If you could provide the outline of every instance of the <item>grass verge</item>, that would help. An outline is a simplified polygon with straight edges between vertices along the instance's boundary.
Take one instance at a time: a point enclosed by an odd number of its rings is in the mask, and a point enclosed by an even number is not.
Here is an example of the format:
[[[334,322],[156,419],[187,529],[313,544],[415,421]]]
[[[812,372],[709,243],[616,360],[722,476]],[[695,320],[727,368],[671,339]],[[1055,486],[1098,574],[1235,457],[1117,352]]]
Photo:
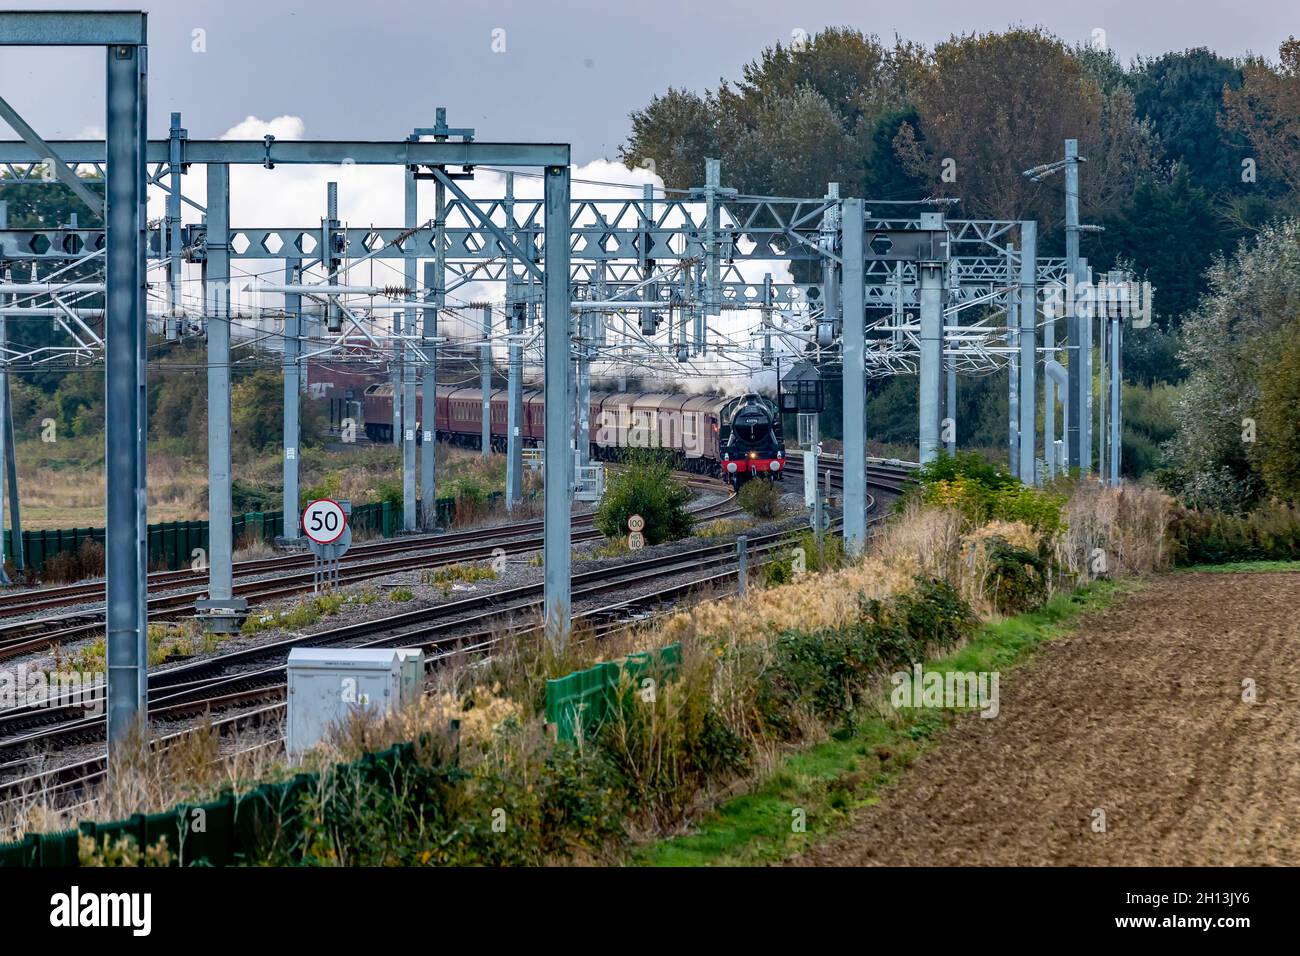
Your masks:
[[[881,792],[938,739],[958,715],[956,711],[935,709],[896,711],[889,707],[886,691],[876,712],[859,719],[853,731],[783,757],[772,775],[754,791],[727,801],[690,834],[648,844],[632,852],[629,863],[650,866],[750,865],[781,860],[799,852],[847,822],[853,810],[879,802]],[[1067,596],[1058,596],[1037,611],[984,625],[972,640],[955,653],[924,663],[927,671],[1005,671],[1025,661],[1038,646],[1067,632],[1081,614],[1100,609],[1140,586],[1128,579],[1122,582],[1095,582]],[[801,819],[805,828],[797,833],[794,824]]]
[[[1200,564],[1176,568],[1177,573],[1199,572],[1204,573],[1295,572],[1300,570],[1300,561],[1276,560],[1262,560],[1258,561],[1245,561],[1220,564]]]

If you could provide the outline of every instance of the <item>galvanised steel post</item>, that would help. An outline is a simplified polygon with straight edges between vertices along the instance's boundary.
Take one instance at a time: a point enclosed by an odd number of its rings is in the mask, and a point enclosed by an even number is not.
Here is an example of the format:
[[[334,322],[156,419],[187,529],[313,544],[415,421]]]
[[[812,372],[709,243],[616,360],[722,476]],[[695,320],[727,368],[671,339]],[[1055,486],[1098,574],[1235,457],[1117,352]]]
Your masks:
[[[1052,376],[1045,373],[1043,379],[1044,432],[1043,437],[1044,458],[1047,466],[1048,479],[1054,479],[1056,475],[1056,387]],[[1055,336],[1056,318],[1060,291],[1059,287],[1051,287],[1044,299],[1044,319],[1043,334],[1044,362],[1056,361]]]
[[[1093,329],[1096,299],[1092,270],[1085,259],[1080,259],[1080,268],[1087,284],[1085,306],[1078,318],[1081,387],[1079,401],[1079,419],[1080,465],[1083,473],[1092,473],[1094,466],[1093,429],[1093,417],[1094,413],[1092,376],[1093,364]]]
[[[1121,345],[1122,333],[1122,324],[1120,315],[1111,317],[1110,353],[1110,451],[1109,464],[1111,485],[1119,486],[1122,444],[1122,371],[1121,367],[1122,355]]]
[[[1018,354],[1013,351],[1008,353],[1008,463],[1011,474],[1019,478],[1019,429]],[[1014,245],[1009,243],[1006,247],[1006,271],[1008,282],[1006,302],[1007,343],[1009,348],[1017,346],[1019,321],[1019,287],[1015,268],[1016,258]]]
[[[939,401],[940,385],[939,378],[942,365],[942,343],[944,264],[939,262],[918,262],[920,310],[919,429],[919,455],[922,465],[936,458],[939,445]]]
[[[738,579],[738,596],[742,598],[747,597],[748,573],[748,542],[747,535],[742,534],[737,537]]]
[[[846,549],[852,554],[861,554],[866,542],[866,502],[865,337],[864,201],[859,198],[849,198],[841,202],[841,251],[842,267],[839,297],[843,313],[842,334],[842,389],[844,456],[844,538]],[[820,501],[820,489],[815,489],[816,496]]]
[[[204,277],[207,323],[208,447],[209,499],[209,590],[207,624],[210,629],[227,630],[233,622],[221,609],[236,607],[244,602],[233,599],[232,579],[231,430],[230,396],[231,274],[229,240],[229,165],[210,163],[207,167],[207,223]]]
[[[299,504],[300,416],[299,408],[301,385],[300,355],[301,351],[301,295],[286,293],[284,297],[285,318],[282,351],[283,379],[283,493],[282,506],[284,539],[294,541],[299,539]],[[301,258],[290,258],[285,261],[285,284],[300,284],[301,280]]]
[[[523,313],[526,303],[520,301],[518,280],[514,273],[514,258],[508,252],[505,257],[506,315],[508,325],[507,460],[506,475],[506,509],[511,512],[522,497],[522,446],[523,442],[522,369],[522,353]],[[506,218],[505,232],[513,242],[516,234],[514,219],[514,173],[506,172],[504,209]]]
[[[956,454],[957,432],[957,358],[956,351],[960,346],[960,338],[955,329],[950,333],[948,326],[950,321],[954,326],[960,326],[960,311],[950,316],[945,315],[943,324],[944,348],[946,354],[949,350],[949,344],[954,354],[949,355],[945,354],[945,394],[943,406],[943,419],[941,423],[941,437],[944,441],[946,453],[951,456]],[[952,260],[949,264],[947,298],[952,297],[954,291],[958,288],[959,280],[956,261]]]
[[[571,496],[572,453],[567,438],[572,434],[573,406],[569,400],[571,371],[569,265],[569,242],[570,174],[568,166],[549,166],[545,170],[544,275],[545,406],[544,457],[545,502],[544,523],[544,599],[547,637],[557,645],[564,645],[570,628]]]
[[[1111,286],[1112,274],[1103,274],[1101,287],[1093,290],[1098,304],[1097,312],[1099,320],[1097,324],[1097,363],[1098,389],[1099,393],[1097,431],[1098,435],[1097,448],[1097,458],[1098,474],[1102,485],[1108,484],[1109,425],[1108,420],[1109,392],[1108,377],[1108,313],[1111,308],[1107,301],[1107,296]]]
[[[579,332],[577,368],[577,398],[575,443],[577,454],[576,463],[582,466],[589,465],[590,447],[590,351],[594,338],[594,326],[595,313],[585,309],[580,312],[578,326]]]
[[[513,299],[508,297],[507,308],[509,322],[508,371],[508,395],[506,500],[507,510],[512,510],[522,497],[522,439],[523,419],[522,390],[522,340],[523,328],[522,315]]]
[[[183,258],[181,181],[182,173],[182,143],[186,136],[186,130],[181,127],[181,112],[172,112],[169,134],[169,189],[166,199],[166,242],[169,284],[168,295],[170,314],[165,323],[167,341],[179,340],[182,309]]]
[[[416,371],[410,343],[404,340],[401,344],[402,418],[403,530],[412,533],[417,529],[416,459],[418,431],[423,423],[417,420]],[[418,225],[417,196],[418,183],[409,167],[405,171],[404,198],[405,226],[411,230]],[[406,289],[415,290],[417,261],[408,255],[404,260],[404,277]],[[413,308],[402,311],[402,332],[408,336],[414,335],[417,325],[417,313]],[[424,405],[425,414],[432,406]]]
[[[105,315],[106,469],[106,586],[107,727],[110,756],[134,732],[147,713],[147,513],[145,392],[146,382],[144,355],[146,325],[145,198],[146,46],[110,45],[106,52],[106,311]]]
[[[1081,344],[1076,292],[1081,276],[1079,256],[1080,248],[1078,139],[1065,139],[1066,292],[1065,300],[1067,335],[1066,347],[1069,399],[1065,426],[1067,466],[1072,469],[1081,467],[1082,459],[1080,416],[1082,405]]]
[[[423,280],[427,299],[434,303],[434,307],[423,309],[422,345],[426,357],[421,388],[424,415],[422,421],[423,439],[420,449],[420,473],[421,529],[432,533],[436,528],[437,517],[436,494],[436,437],[437,413],[436,390],[436,342],[438,314],[437,303],[442,299],[443,287],[437,262],[425,264]],[[443,251],[441,222],[445,211],[443,187],[440,183],[436,185],[437,199],[437,225],[435,233],[439,252]]]
[[[491,430],[490,407],[492,384],[492,348],[491,344],[492,326],[492,306],[485,303],[482,307],[482,325],[483,343],[480,350],[481,412],[481,457],[486,460],[491,457]]]
[[[7,451],[4,459],[10,493],[9,498],[10,532],[14,543],[12,558],[16,572],[25,570],[25,555],[23,545],[23,530],[21,516],[21,496],[16,465],[16,451],[11,382],[7,376],[3,387],[6,412]]]
[[[946,360],[945,365],[946,381],[945,382],[944,423],[945,452],[951,456],[956,454],[957,429],[957,358],[954,354]],[[957,322],[959,314],[952,317],[952,321]]]
[[[4,519],[9,432],[8,423],[11,416],[9,394],[7,364],[5,353],[7,336],[6,319],[3,310],[11,296],[0,294],[0,467],[5,470],[0,472],[0,587],[12,584],[5,569],[6,541]],[[15,556],[22,551],[22,542],[20,534],[12,537]],[[12,281],[10,272],[7,268],[4,273],[4,280],[7,285]],[[17,498],[17,489],[13,488],[13,495]],[[5,226],[0,215],[0,227]]]
[[[1019,281],[1019,444],[1019,475],[1022,482],[1029,485],[1037,484],[1035,464],[1036,434],[1035,383],[1036,368],[1037,238],[1036,221],[1021,221],[1020,226],[1021,250]]]

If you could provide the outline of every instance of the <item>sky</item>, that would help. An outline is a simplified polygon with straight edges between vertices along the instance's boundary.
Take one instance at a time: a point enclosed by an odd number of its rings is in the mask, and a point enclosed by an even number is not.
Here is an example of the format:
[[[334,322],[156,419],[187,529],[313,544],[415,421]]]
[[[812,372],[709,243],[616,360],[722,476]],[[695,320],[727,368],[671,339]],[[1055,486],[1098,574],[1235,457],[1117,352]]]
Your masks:
[[[1131,0],[1065,4],[1003,0],[920,2],[829,0],[749,0],[745,2],[582,0],[373,0],[363,3],[340,0],[180,0],[147,4],[80,0],[32,0],[34,9],[145,9],[149,14],[151,136],[165,136],[170,111],[181,110],[191,137],[214,139],[247,118],[299,117],[312,138],[398,139],[415,126],[433,125],[435,106],[447,106],[452,126],[473,126],[481,140],[570,142],[575,163],[614,158],[629,132],[628,114],[671,85],[701,91],[733,77],[766,46],[832,25],[848,25],[890,40],[896,35],[931,45],[955,33],[1004,29],[1010,25],[1041,26],[1071,43],[1090,42],[1098,29],[1122,60],[1205,44],[1226,55],[1262,54],[1272,57],[1294,24],[1294,0],[1256,0],[1228,5],[1214,0]],[[71,137],[103,128],[103,52],[0,48],[0,92],[47,138]]]
[[[628,114],[671,86],[702,91],[737,76],[764,47],[831,26],[852,26],[891,42],[895,36],[932,45],[954,34],[1039,25],[1071,44],[1104,41],[1123,61],[1206,44],[1225,56],[1275,55],[1293,10],[1281,0],[1261,0],[1229,5],[1207,0],[1108,0],[1071,6],[1003,0],[890,3],[841,0],[750,0],[744,4],[671,0],[651,3],[577,0],[481,0],[451,4],[438,0],[312,0],[178,0],[142,6],[149,14],[149,135],[165,138],[171,112],[179,110],[191,138],[260,139],[267,131],[282,139],[399,140],[417,126],[432,126],[437,106],[446,106],[451,127],[472,126],[479,141],[570,142],[576,179],[600,182],[659,182],[644,170],[627,170],[616,162],[630,129]],[[274,171],[242,166],[232,170],[232,222],[236,225],[309,225],[320,220],[327,181],[339,181],[341,217],[351,226],[402,223],[400,169],[280,167]],[[0,93],[45,138],[102,138],[104,53],[97,49],[0,49]],[[140,9],[143,4],[85,0],[33,0],[33,9]],[[502,194],[501,175],[482,169],[466,190],[476,197]],[[731,313],[716,323],[747,339],[756,321],[749,313]],[[575,182],[574,197],[627,196],[627,191]],[[462,290],[463,302],[500,298],[501,290],[473,285]],[[189,175],[185,195],[204,202],[204,176]],[[401,275],[391,264],[378,264],[373,281],[384,285]],[[432,189],[421,189],[419,218],[431,217]],[[163,212],[161,191],[151,190],[150,217]],[[517,183],[520,197],[534,195],[533,182]],[[788,280],[783,264],[776,264],[776,282]],[[0,139],[16,137],[0,122]]]

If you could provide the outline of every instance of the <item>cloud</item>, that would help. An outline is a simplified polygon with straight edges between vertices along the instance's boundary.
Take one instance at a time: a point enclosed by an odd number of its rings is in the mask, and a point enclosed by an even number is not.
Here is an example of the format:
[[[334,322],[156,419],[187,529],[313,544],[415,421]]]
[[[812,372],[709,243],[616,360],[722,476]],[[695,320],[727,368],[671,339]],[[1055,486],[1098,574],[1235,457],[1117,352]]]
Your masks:
[[[231,170],[231,222],[233,227],[297,227],[316,230],[325,213],[328,182],[338,183],[339,217],[350,228],[404,225],[404,173],[403,168],[359,165],[305,166],[280,164],[270,171],[260,166],[234,166]],[[664,196],[662,179],[648,170],[600,159],[572,168],[571,196],[576,199],[640,199],[645,185],[654,187],[658,199]],[[749,356],[693,358],[687,366],[658,360],[663,376],[695,390],[717,389],[731,392],[750,387],[747,366],[756,363]],[[259,140],[267,134],[286,140],[304,140],[308,131],[301,117],[285,115],[266,120],[250,115],[219,137],[223,140]],[[761,321],[759,310],[729,311],[709,319],[710,330],[744,348],[754,348],[750,333]],[[349,278],[356,284],[390,285],[404,281],[401,261],[376,259],[358,266]],[[506,171],[479,167],[473,179],[456,182],[472,198],[500,198],[505,194]],[[481,301],[503,303],[504,291],[500,283],[471,282],[448,294],[449,307]],[[790,270],[782,262],[741,261],[737,265],[742,277],[761,286],[765,272],[772,272],[774,282],[790,282]],[[467,309],[464,323],[448,315],[439,330],[445,334],[476,340],[481,333],[480,312]],[[255,260],[236,264],[236,279],[260,273],[273,282],[283,279],[282,260]],[[544,193],[540,175],[516,170],[513,193],[520,200],[540,199]],[[194,165],[183,181],[186,196],[206,205],[206,172]],[[416,217],[421,224],[434,218],[435,189],[430,181],[420,182]],[[149,216],[157,219],[166,213],[163,191],[150,189]],[[198,269],[187,266],[187,300],[196,301]],[[613,363],[593,363],[593,377],[618,373]],[[201,213],[187,205],[182,216],[186,222],[198,222]],[[628,326],[638,327],[637,313],[628,313]],[[383,312],[378,324],[386,328],[391,312]],[[579,226],[593,221],[589,212],[578,219]],[[631,345],[644,353],[644,345],[633,338]],[[679,224],[681,216],[667,219],[667,225]],[[451,219],[451,226],[465,225],[464,219]],[[504,344],[496,357],[504,362]],[[656,340],[663,343],[667,336],[661,331]],[[423,266],[417,266],[417,277],[423,277]]]

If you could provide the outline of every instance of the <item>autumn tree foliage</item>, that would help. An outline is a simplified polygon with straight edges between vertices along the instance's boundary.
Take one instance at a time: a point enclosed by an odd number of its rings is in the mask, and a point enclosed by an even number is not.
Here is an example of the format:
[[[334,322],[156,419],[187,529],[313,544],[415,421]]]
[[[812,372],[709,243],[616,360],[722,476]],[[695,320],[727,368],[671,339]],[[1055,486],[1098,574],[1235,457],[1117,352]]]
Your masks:
[[[1154,138],[1149,126],[1136,118],[1131,94],[1121,86],[1108,94],[1078,56],[1057,39],[1039,30],[1014,29],[1003,33],[975,34],[951,38],[914,62],[909,92],[918,114],[918,125],[903,124],[894,144],[906,167],[938,194],[961,198],[964,212],[977,217],[1053,220],[1059,216],[1060,186],[1035,184],[1022,174],[1026,168],[1061,157],[1065,138],[1076,138],[1085,157],[1088,188],[1082,195],[1084,213],[1097,216],[1114,209],[1118,200],[1129,192],[1139,173],[1152,164]]]
[[[1244,135],[1249,141],[1263,171],[1284,181],[1293,194],[1300,189],[1300,41],[1291,36],[1280,48],[1277,69],[1261,58],[1250,59],[1243,68],[1243,81],[1239,89],[1225,88],[1223,95],[1225,110],[1222,121],[1227,129]]]

